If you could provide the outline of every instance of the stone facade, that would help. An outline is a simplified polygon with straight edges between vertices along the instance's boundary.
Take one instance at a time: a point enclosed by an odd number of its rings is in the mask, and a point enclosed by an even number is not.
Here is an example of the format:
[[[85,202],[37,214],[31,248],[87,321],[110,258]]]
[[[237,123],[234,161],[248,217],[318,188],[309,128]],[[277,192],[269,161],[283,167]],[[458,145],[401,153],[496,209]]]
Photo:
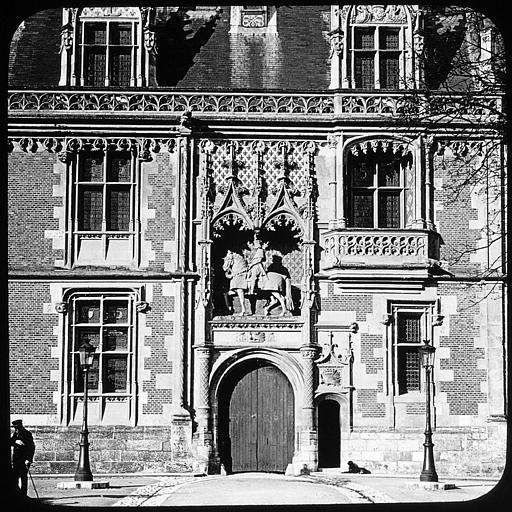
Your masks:
[[[436,464],[439,475],[500,475],[505,465],[505,326],[506,298],[501,246],[503,195],[491,192],[504,186],[500,170],[504,152],[499,136],[492,129],[469,136],[465,125],[439,116],[435,126],[404,115],[404,105],[421,106],[424,99],[414,91],[429,79],[418,55],[437,39],[426,27],[443,27],[441,12],[424,6],[296,6],[290,7],[259,6],[65,9],[39,12],[23,22],[12,38],[9,73],[9,157],[8,190],[10,399],[12,417],[21,417],[35,435],[37,473],[72,473],[76,464],[84,394],[76,361],[79,340],[89,340],[97,349],[89,407],[92,472],[220,472],[229,460],[229,395],[245,376],[266,364],[279,369],[293,389],[290,471],[325,467],[326,440],[337,454],[334,464],[344,470],[349,459],[378,473],[417,473],[421,469],[425,415],[425,378],[415,349],[427,339],[437,349],[431,394]],[[136,40],[126,77],[111,67],[99,86],[82,68],[88,45],[111,52],[89,25]],[[373,67],[370,78],[358,75],[356,46],[370,33],[391,47],[372,47],[377,53],[392,49],[400,80]],[[478,113],[502,107],[500,94],[484,96]],[[251,266],[261,252],[261,269],[251,295]],[[482,175],[475,185],[461,179],[476,170]],[[460,18],[452,28],[463,40],[466,28]],[[433,102],[429,107],[434,118],[443,107]],[[408,45],[395,47],[398,33]],[[440,89],[433,97],[446,101]]]

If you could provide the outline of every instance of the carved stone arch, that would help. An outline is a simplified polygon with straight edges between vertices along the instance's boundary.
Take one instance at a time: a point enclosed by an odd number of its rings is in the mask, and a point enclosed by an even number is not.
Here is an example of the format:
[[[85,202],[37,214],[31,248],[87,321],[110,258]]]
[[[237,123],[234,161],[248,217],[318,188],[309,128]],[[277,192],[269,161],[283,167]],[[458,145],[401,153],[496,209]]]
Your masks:
[[[244,229],[253,231],[254,227],[250,218],[244,210],[231,207],[228,207],[213,217],[211,224],[213,229],[212,230],[214,237],[218,237],[223,226],[234,225],[238,224],[237,219]]]
[[[299,361],[287,353],[275,349],[259,347],[258,348],[250,347],[231,351],[223,354],[215,361],[212,368],[209,381],[209,392],[211,403],[216,411],[220,386],[224,380],[228,378],[231,371],[237,366],[250,360],[254,360],[258,359],[266,361],[278,368],[289,380],[293,390],[295,399],[296,418],[300,417],[304,384],[303,371]]]
[[[339,404],[340,408],[340,425],[343,432],[350,432],[350,396],[347,392],[346,394],[329,392],[320,392],[315,398],[314,402],[316,407],[322,402],[326,400],[331,400],[335,401]]]
[[[265,220],[261,228],[272,231],[275,229],[274,225],[278,223],[281,225],[289,225],[293,229],[299,233],[303,240],[305,231],[303,222],[299,215],[295,211],[284,208],[280,208],[273,211]]]
[[[413,139],[402,135],[392,135],[370,134],[369,134],[348,138],[344,141],[343,148],[344,157],[346,158],[347,154],[355,147],[364,145],[365,144],[370,144],[370,147],[378,143],[392,145],[393,150],[398,149],[401,147],[405,149],[408,148],[415,157],[419,147],[417,139]]]

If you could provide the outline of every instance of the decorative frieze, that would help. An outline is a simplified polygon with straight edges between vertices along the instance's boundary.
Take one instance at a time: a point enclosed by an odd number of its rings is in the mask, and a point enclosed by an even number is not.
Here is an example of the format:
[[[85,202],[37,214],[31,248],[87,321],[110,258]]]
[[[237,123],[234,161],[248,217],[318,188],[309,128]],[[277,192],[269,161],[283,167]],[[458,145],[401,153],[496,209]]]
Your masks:
[[[69,153],[73,153],[83,150],[95,150],[102,151],[108,148],[121,151],[132,151],[138,154],[140,160],[145,161],[151,160],[153,155],[163,150],[173,152],[176,144],[175,139],[157,139],[105,138],[44,138],[14,137],[8,139],[8,152],[19,151],[29,153],[44,152],[57,153],[59,160],[63,163],[68,163]]]
[[[351,13],[350,22],[357,24],[361,23],[386,24],[403,24],[407,23],[407,17],[404,5],[359,5],[355,6]]]
[[[126,92],[88,91],[13,91],[8,97],[8,108],[11,116],[24,111],[51,112],[72,112],[75,116],[81,113],[134,112],[179,114],[189,111],[209,118],[213,117],[235,115],[268,115],[293,118],[299,115],[315,115],[330,118],[335,114],[340,115],[390,116],[403,115],[409,119],[414,112],[426,116],[448,115],[455,110],[461,117],[458,121],[469,122],[475,117],[481,121],[501,109],[502,100],[500,95],[473,96],[469,102],[465,95],[432,94],[427,98],[417,93],[365,93],[339,92],[323,94],[261,94],[241,93],[233,94],[211,93]],[[335,49],[341,48],[336,39],[332,39]],[[423,120],[418,116],[418,123]]]

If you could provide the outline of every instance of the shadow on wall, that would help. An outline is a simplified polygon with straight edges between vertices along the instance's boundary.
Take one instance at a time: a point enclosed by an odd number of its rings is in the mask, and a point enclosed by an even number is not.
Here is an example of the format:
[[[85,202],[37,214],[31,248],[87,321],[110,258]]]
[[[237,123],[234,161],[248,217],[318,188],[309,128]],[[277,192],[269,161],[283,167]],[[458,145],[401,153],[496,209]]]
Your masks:
[[[157,36],[158,52],[156,60],[157,80],[159,86],[175,86],[187,73],[194,63],[194,57],[213,35],[217,21],[220,16],[220,11],[206,20],[198,28],[194,28],[191,18],[188,13],[191,8],[179,7],[177,11],[172,13],[166,23],[157,28]]]

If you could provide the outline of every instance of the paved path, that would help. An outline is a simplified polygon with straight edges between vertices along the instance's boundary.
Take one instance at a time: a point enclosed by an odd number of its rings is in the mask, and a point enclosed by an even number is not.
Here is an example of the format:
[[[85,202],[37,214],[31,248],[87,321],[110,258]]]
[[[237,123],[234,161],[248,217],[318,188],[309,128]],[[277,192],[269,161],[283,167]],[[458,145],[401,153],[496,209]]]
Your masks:
[[[245,473],[226,476],[212,476],[200,478],[163,478],[158,482],[140,489],[136,493],[117,502],[113,506],[199,506],[234,505],[238,506],[251,505],[296,505],[362,503],[374,503],[375,491],[365,490],[363,486],[353,484],[345,480],[331,481],[307,476],[297,477],[287,477],[282,475],[257,473]],[[377,493],[380,502],[395,501],[382,493]]]
[[[428,502],[450,502],[468,501],[485,495],[496,485],[496,481],[475,479],[455,480],[448,478],[444,481],[455,483],[456,489],[435,491],[410,487],[418,481],[417,477],[398,476],[345,474],[338,472],[324,472],[300,477],[287,477],[278,474],[248,473],[226,476],[215,475],[207,476],[195,476],[191,474],[179,474],[162,476],[138,475],[95,475],[96,480],[106,479],[110,481],[109,489],[74,489],[64,490],[56,487],[58,481],[72,481],[72,476],[47,476],[39,475],[34,477],[40,501],[50,505],[95,507],[123,506],[127,507],[168,506],[245,505],[252,504],[266,505],[275,504],[318,504]],[[35,499],[32,483],[29,481],[29,497]],[[22,506],[19,511],[26,512],[28,506]]]

